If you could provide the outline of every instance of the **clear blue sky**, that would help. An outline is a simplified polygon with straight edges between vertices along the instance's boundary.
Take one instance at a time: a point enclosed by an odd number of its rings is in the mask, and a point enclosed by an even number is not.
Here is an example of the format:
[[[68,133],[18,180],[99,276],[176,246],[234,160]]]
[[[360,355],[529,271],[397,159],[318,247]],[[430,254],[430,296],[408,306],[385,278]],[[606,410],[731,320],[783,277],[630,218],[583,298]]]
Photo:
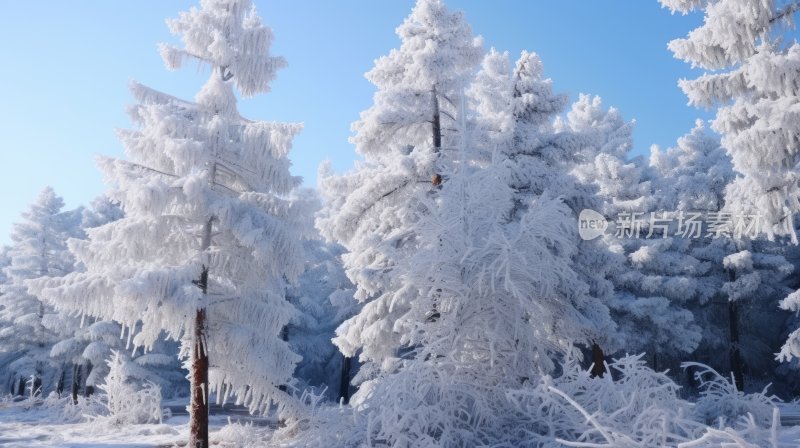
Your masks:
[[[0,243],[7,243],[12,225],[44,186],[52,185],[71,207],[87,203],[104,190],[102,179],[93,162],[96,154],[122,156],[122,145],[115,139],[115,129],[129,127],[124,107],[132,101],[126,86],[133,79],[170,94],[191,100],[208,75],[191,67],[177,72],[167,72],[156,50],[157,42],[174,41],[163,21],[196,3],[188,0],[114,1],[1,1],[0,21],[0,52],[3,62],[0,71],[0,195]],[[665,45],[670,39],[682,36],[701,22],[702,16],[673,16],[653,0],[446,0],[451,8],[464,10],[476,34],[483,35],[487,49],[492,46],[516,56],[524,48],[539,53],[556,89],[576,97],[580,93],[599,94],[607,105],[615,105],[626,118],[636,118],[635,154],[647,154],[652,143],[670,147],[679,136],[690,130],[696,117],[709,118],[707,113],[690,108],[675,81],[693,75],[686,65],[672,58]],[[292,156],[294,173],[303,176],[308,186],[315,186],[317,166],[328,157],[340,172],[351,167],[356,155],[348,141],[350,125],[371,102],[373,87],[362,77],[374,60],[399,44],[394,31],[413,7],[413,0],[255,0],[261,17],[277,34],[273,51],[287,58],[290,66],[280,73],[271,93],[239,103],[242,115],[254,119],[304,122],[305,130],[296,141]]]

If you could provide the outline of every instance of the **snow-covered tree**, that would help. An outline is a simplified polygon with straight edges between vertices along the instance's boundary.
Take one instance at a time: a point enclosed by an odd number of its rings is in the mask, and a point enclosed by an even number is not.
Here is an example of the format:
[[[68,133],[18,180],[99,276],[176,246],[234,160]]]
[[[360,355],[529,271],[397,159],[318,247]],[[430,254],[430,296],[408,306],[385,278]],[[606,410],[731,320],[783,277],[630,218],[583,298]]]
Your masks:
[[[111,200],[104,195],[96,198],[91,202],[90,207],[84,209],[81,221],[81,228],[86,229],[95,228],[122,218],[124,214],[119,204]]]
[[[408,311],[393,324],[409,336],[409,350],[394,370],[365,383],[353,400],[370,411],[369,440],[385,440],[389,445],[434,446],[481,446],[506,437],[505,428],[512,427],[515,416],[509,412],[508,393],[527,387],[542,374],[554,370],[556,360],[577,356],[579,344],[588,345],[597,334],[598,324],[612,326],[606,310],[573,268],[579,245],[573,213],[561,200],[543,192],[521,196],[515,184],[522,169],[506,152],[488,163],[469,163],[472,156],[483,162],[482,151],[472,151],[465,129],[467,118],[461,113],[461,137],[456,167],[436,195],[420,196],[419,207],[426,209],[412,227],[418,243],[416,253],[396,267],[417,293]]]
[[[581,185],[591,187],[591,194],[596,195],[602,208],[598,211],[611,218],[621,212],[643,212],[651,210],[656,203],[645,162],[638,158],[630,159],[630,152],[633,148],[633,141],[632,137],[635,121],[626,121],[615,107],[605,108],[600,97],[581,94],[564,118],[558,117],[555,126],[560,132],[572,132],[576,137],[577,154],[571,167],[570,172]]]
[[[567,103],[566,96],[554,93],[551,80],[544,77],[542,63],[535,53],[523,52],[513,68],[509,68],[508,56],[492,50],[485,58],[482,67],[469,91],[472,107],[477,111],[475,132],[477,144],[483,148],[484,157],[491,157],[508,166],[509,184],[513,190],[517,204],[508,219],[514,221],[517,214],[525,211],[527,203],[539,196],[564,199],[576,221],[583,208],[598,208],[593,193],[576,181],[571,172],[579,153],[587,143],[588,136],[553,122]],[[617,346],[618,340],[614,326],[608,318],[606,306],[614,289],[608,280],[608,251],[596,241],[579,241],[580,248],[572,263],[580,279],[573,286],[577,292],[588,286],[587,310],[598,305],[592,316],[594,329],[590,338],[579,341],[596,347],[596,353],[600,354],[600,346],[607,348]],[[601,369],[603,363],[595,362]]]
[[[589,254],[594,254],[595,266],[601,266],[612,285],[613,293],[606,295],[608,305],[619,328],[620,339],[615,348],[629,352],[648,351],[655,360],[675,352],[687,353],[695,348],[699,339],[699,329],[692,321],[692,315],[680,305],[680,301],[642,280],[648,277],[662,274],[644,270],[639,260],[632,257],[646,244],[644,240],[649,230],[645,217],[656,208],[657,202],[653,194],[653,187],[646,161],[641,158],[629,159],[633,143],[632,139],[633,121],[626,122],[615,108],[605,108],[598,96],[581,95],[564,118],[557,121],[556,127],[563,132],[572,132],[576,137],[576,160],[572,163],[570,172],[585,189],[588,197],[584,202],[599,211],[611,221],[627,216],[638,216],[643,223],[640,234],[626,235],[609,231],[601,238],[584,244]]]
[[[558,199],[546,198],[526,204],[526,210],[509,222],[508,217],[518,205],[508,181],[507,167],[497,163],[470,173],[451,175],[436,199],[424,204],[431,209],[415,226],[420,248],[403,269],[419,292],[408,313],[397,324],[409,334],[415,348],[402,360],[400,369],[362,385],[354,400],[372,410],[369,440],[386,440],[390,446],[481,446],[502,438],[505,425],[511,426],[506,393],[526,386],[543,372],[553,368],[552,360],[575,350],[574,341],[586,340],[591,314],[588,286],[577,292],[574,287],[577,275],[570,266],[578,246],[570,210]],[[435,306],[438,316],[431,320],[430,311]]]
[[[536,54],[523,51],[512,72],[511,111],[513,125],[504,146],[511,175],[510,185],[515,191],[516,211],[525,211],[524,204],[540,196],[546,198],[561,198],[570,209],[573,222],[577,223],[581,210],[588,208],[599,208],[594,193],[578,182],[572,173],[580,151],[585,147],[589,137],[582,131],[560,127],[556,115],[562,112],[567,104],[567,96],[553,92],[552,81],[544,76],[543,64]],[[603,375],[603,350],[613,350],[619,346],[619,336],[615,324],[608,316],[614,287],[609,280],[611,253],[598,241],[586,241],[578,239],[576,243],[579,248],[574,257],[572,266],[578,277],[572,284],[564,285],[572,291],[564,291],[568,296],[583,297],[576,307],[587,320],[583,325],[584,337],[572,339],[573,344],[580,344],[592,350],[595,375]]]
[[[162,396],[160,388],[153,382],[135,383],[136,372],[131,370],[131,362],[124,355],[117,351],[113,351],[107,362],[107,374],[105,380],[99,387],[105,394],[106,399],[104,404],[107,409],[108,415],[101,418],[115,425],[155,423],[161,423],[162,415],[161,400]]]
[[[287,196],[301,181],[289,173],[288,151],[300,125],[245,120],[237,113],[235,87],[243,97],[265,92],[285,60],[269,55],[273,32],[262,24],[249,0],[203,0],[200,8],[194,8],[167,22],[172,32],[180,37],[184,46],[161,45],[161,54],[168,68],[176,69],[189,59],[210,68],[210,79],[190,103],[133,82],[132,91],[138,103],[129,110],[136,129],[119,132],[129,160],[100,158],[98,164],[108,180],[108,197],[121,204],[126,217],[88,231],[88,241],[71,240],[70,247],[87,270],[56,282],[39,282],[36,287],[57,308],[121,323],[131,343],[149,350],[164,334],[181,342],[181,354],[191,372],[191,446],[208,446],[208,395],[214,391],[219,402],[233,396],[254,411],[265,411],[274,403],[291,412],[296,403],[278,387],[292,384],[292,373],[299,359],[280,334],[297,311],[284,297],[284,279],[294,280],[302,270],[302,247],[298,212]]]
[[[337,244],[324,242],[314,227],[314,215],[322,208],[317,191],[300,188],[293,196],[294,200],[307,206],[304,220],[313,236],[304,241],[305,267],[296,284],[287,286],[286,298],[297,308],[298,312],[285,330],[284,336],[294,351],[304,357],[298,365],[294,376],[299,382],[299,388],[309,387],[325,389],[327,397],[349,399],[352,359],[342,355],[332,341],[336,328],[343,322],[358,312],[358,304],[353,298],[355,289],[345,274],[341,259],[344,249]]]
[[[287,298],[299,311],[298,315],[289,325],[286,336],[293,350],[303,356],[294,375],[297,379],[308,386],[327,388],[327,395],[336,398],[343,397],[347,400],[347,390],[342,390],[342,384],[349,385],[350,375],[343,363],[351,363],[350,358],[343,356],[332,342],[337,327],[357,312],[358,308],[353,296],[355,289],[345,275],[341,262],[341,256],[344,251],[340,246],[317,239],[309,239],[304,244],[304,251],[306,255],[305,270],[301,275],[296,286],[288,288]],[[347,377],[343,381],[342,374]]]
[[[114,350],[124,350],[126,342],[119,337],[122,332],[121,326],[115,322],[83,316],[80,325],[64,329],[63,334],[59,341],[51,347],[50,356],[53,361],[58,362],[63,366],[59,384],[64,388],[70,381],[73,400],[76,401],[81,387],[86,395],[90,395],[108,374],[108,359]],[[185,382],[185,372],[181,371],[180,364],[176,358],[177,349],[173,343],[163,340],[155,343],[148,353],[134,353],[133,361],[126,355],[119,359],[135,364],[128,368],[138,379],[158,384],[167,395],[173,394],[179,385]],[[91,206],[82,210],[81,223],[82,235],[88,230],[120,219],[124,216],[119,205],[103,195],[92,201]],[[79,263],[75,270],[79,271],[84,268]]]
[[[76,323],[67,317],[57,314],[34,293],[29,291],[25,281],[30,279],[60,277],[73,271],[75,261],[66,244],[67,239],[80,235],[80,220],[82,209],[63,211],[64,201],[49,187],[43,190],[26,213],[22,213],[23,220],[15,225],[11,236],[12,245],[8,251],[9,265],[4,269],[8,281],[1,286],[0,305],[0,343],[5,351],[15,354],[14,360],[7,365],[8,373],[21,382],[33,377],[34,393],[41,393],[41,387],[50,388],[60,375],[48,356],[50,349],[62,336],[69,333]]]
[[[657,146],[651,147],[650,164],[657,174],[656,187],[660,209],[670,211],[691,211],[708,212],[721,211],[725,204],[725,190],[734,177],[730,159],[718,138],[707,131],[703,122],[699,119],[691,131],[678,139],[675,147],[663,150]]]
[[[766,241],[753,240],[743,216],[728,212],[732,208],[725,201],[725,189],[735,179],[731,161],[717,138],[706,131],[699,120],[694,130],[678,140],[677,146],[664,151],[654,147],[651,154],[651,166],[657,174],[656,187],[660,201],[659,209],[669,212],[674,224],[670,229],[673,237],[651,244],[637,253],[650,261],[642,261],[642,271],[652,274],[646,284],[660,291],[667,291],[667,297],[682,304],[693,313],[695,320],[702,328],[703,336],[692,357],[721,371],[730,370],[739,389],[743,387],[745,374],[756,379],[767,377],[773,369],[769,354],[777,350],[776,343],[783,327],[784,318],[776,307],[777,301],[788,293],[783,280],[792,272],[792,265],[783,257],[781,247]],[[703,226],[692,231],[692,221]]]
[[[702,2],[691,0],[661,0],[661,4],[675,12],[686,13],[700,8],[705,15],[703,24],[683,38],[670,41],[669,47],[676,57],[708,72],[696,79],[680,81],[679,85],[687,95],[691,104],[702,107],[719,107],[712,128],[722,135],[722,144],[730,152],[735,170],[744,175],[731,186],[731,206],[758,211],[764,221],[764,231],[772,238],[774,234],[790,234],[792,241],[797,242],[791,217],[800,210],[800,190],[796,173],[800,158],[796,149],[800,128],[796,118],[799,105],[797,64],[800,59],[800,45],[793,39],[783,39],[793,26],[793,17],[800,9],[800,4],[794,1],[715,0]]]
[[[5,272],[5,268],[10,264],[10,259],[8,254],[10,250],[10,246],[2,246],[0,249],[0,311],[1,313],[5,305],[2,305],[3,285],[6,285],[8,281],[8,277]],[[0,370],[1,377],[5,378],[7,389],[13,395],[18,393],[19,382],[17,377],[8,372],[6,368]],[[0,351],[0,365],[4,366],[8,366],[10,362],[14,360],[17,354],[4,349]]]
[[[661,4],[675,12],[687,13],[694,10],[702,10],[704,17],[703,25],[692,31],[684,38],[672,40],[668,45],[676,57],[708,72],[693,80],[682,80],[678,83],[694,106],[718,108],[712,128],[722,135],[722,143],[731,156],[735,170],[742,175],[731,184],[727,191],[727,209],[734,213],[757,215],[760,229],[772,240],[777,235],[787,235],[794,244],[798,243],[793,217],[800,211],[800,187],[797,176],[800,159],[798,144],[800,133],[797,117],[800,106],[797,64],[800,59],[800,44],[792,36],[795,16],[800,9],[799,2],[766,0],[755,2],[744,0],[719,0],[704,2],[689,0],[661,0]],[[800,357],[800,330],[792,333],[779,356],[785,360]],[[780,304],[785,310],[800,311],[799,295],[792,294]]]
[[[354,356],[359,350],[361,360],[371,364],[361,371],[366,375],[375,370],[391,370],[400,348],[409,345],[408,335],[394,325],[409,310],[410,304],[417,296],[414,286],[404,282],[398,266],[415,252],[418,242],[411,228],[419,215],[418,197],[432,192],[451,172],[452,144],[458,133],[453,130],[462,91],[480,60],[482,52],[480,39],[474,38],[462,13],[449,11],[441,0],[419,0],[410,15],[397,30],[402,45],[376,61],[375,67],[365,75],[378,89],[374,96],[374,105],[362,113],[360,120],[353,124],[354,135],[352,141],[364,159],[353,171],[341,176],[334,175],[324,166],[319,187],[327,203],[317,223],[324,238],[342,245],[347,251],[343,256],[345,271],[357,289],[355,298],[363,305],[361,311],[338,329],[336,343],[346,356]]]

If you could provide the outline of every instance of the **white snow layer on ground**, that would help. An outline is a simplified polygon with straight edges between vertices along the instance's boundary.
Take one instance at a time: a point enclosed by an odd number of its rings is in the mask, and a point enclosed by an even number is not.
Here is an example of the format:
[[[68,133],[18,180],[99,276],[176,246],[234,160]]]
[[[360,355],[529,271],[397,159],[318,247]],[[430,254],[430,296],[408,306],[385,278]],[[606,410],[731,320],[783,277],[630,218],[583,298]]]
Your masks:
[[[131,448],[185,446],[188,436],[188,416],[171,417],[161,424],[152,424],[117,426],[104,425],[85,421],[77,423],[57,423],[61,416],[52,409],[35,409],[22,405],[0,404],[0,447],[34,448],[41,447],[71,448],[120,447]],[[211,416],[211,445],[222,447],[244,447],[269,446],[272,428],[236,423],[229,424],[226,416]],[[778,447],[800,447],[800,426],[782,428]],[[788,408],[784,406],[781,411],[800,416],[800,409],[796,406]]]
[[[73,409],[67,408],[66,413],[61,407],[40,405],[31,406],[28,402],[0,402],[0,447],[14,447],[25,448],[48,447],[69,448],[120,447],[132,448],[145,447],[186,446],[188,438],[188,415],[178,415],[167,418],[161,424],[115,425],[81,415],[93,413],[85,404],[77,406]],[[269,433],[273,430],[268,426],[259,426],[270,422],[261,418],[255,424],[247,423],[250,419],[242,416],[211,415],[210,420],[210,440],[212,445],[222,447],[244,447],[257,446],[261,440],[269,440]]]
[[[655,372],[645,366],[642,355],[624,357],[607,364],[608,371],[617,373],[616,377],[593,378],[574,362],[565,364],[559,378],[542,377],[540,381],[507,396],[508,418],[497,416],[508,432],[525,432],[496,446],[515,447],[560,447],[650,448],[655,446],[757,448],[800,447],[800,402],[783,403],[766,392],[746,394],[738,391],[730,380],[701,364],[685,365],[696,369],[695,375],[700,382],[701,395],[691,402],[678,398],[678,387],[662,372]],[[58,398],[54,395],[44,400],[0,401],[0,447],[140,447],[185,446],[188,439],[188,418],[184,415],[171,415],[185,412],[185,401],[161,402],[169,410],[161,424],[118,424],[121,420],[110,414],[101,394],[72,406],[69,398]],[[376,421],[387,431],[405,431],[406,439],[413,441],[418,434],[389,420],[379,420],[382,414],[370,415],[370,408],[331,405],[304,394],[310,412],[306,419],[281,427],[274,418],[259,418],[237,414],[244,409],[212,407],[210,445],[221,447],[322,447],[329,448],[366,446],[366,440],[387,440],[374,430]],[[444,444],[431,438],[425,447],[493,445],[503,437],[493,432],[491,438],[479,443]],[[401,408],[406,419],[419,414],[412,395],[405,394]],[[465,431],[489,432],[496,421],[483,416],[474,426],[465,427]],[[376,389],[375,393],[387,414],[399,404]],[[412,442],[409,446],[422,446]]]

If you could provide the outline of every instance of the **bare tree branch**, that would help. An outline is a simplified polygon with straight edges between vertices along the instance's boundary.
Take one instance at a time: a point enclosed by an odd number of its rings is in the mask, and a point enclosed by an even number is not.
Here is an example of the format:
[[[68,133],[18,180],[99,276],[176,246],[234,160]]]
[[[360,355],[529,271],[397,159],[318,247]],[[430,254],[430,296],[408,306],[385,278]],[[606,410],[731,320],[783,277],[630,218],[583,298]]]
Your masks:
[[[792,15],[800,10],[800,2],[795,1],[786,6],[782,9],[777,11],[776,12],[775,16],[770,19],[769,23],[772,24],[780,20]]]

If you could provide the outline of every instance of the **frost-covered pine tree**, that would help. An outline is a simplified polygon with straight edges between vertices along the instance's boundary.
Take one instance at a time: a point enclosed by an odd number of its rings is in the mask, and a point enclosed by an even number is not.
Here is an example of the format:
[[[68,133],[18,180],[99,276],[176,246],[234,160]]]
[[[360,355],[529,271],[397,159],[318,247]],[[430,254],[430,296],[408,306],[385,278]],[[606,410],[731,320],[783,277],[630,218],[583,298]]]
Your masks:
[[[16,354],[4,348],[5,349],[0,350],[0,365],[5,367],[0,370],[0,377],[5,381],[4,385],[9,392],[13,395],[17,394],[17,389],[19,385],[16,376],[12,375],[6,368],[9,364],[16,356]],[[10,263],[10,259],[8,255],[11,246],[2,246],[0,249],[0,303],[2,303],[3,287],[8,282],[8,278],[5,273],[5,269]],[[0,305],[0,313],[2,313],[3,305]]]
[[[447,180],[452,164],[452,144],[457,133],[453,130],[462,91],[482,57],[481,40],[474,37],[462,13],[449,11],[441,0],[418,0],[412,12],[397,30],[402,45],[376,61],[375,66],[365,75],[378,89],[374,96],[374,104],[353,124],[355,149],[365,158],[352,171],[338,177],[323,166],[320,185],[326,205],[317,224],[324,237],[343,246],[348,251],[343,256],[345,271],[357,289],[356,298],[363,306],[358,314],[339,327],[336,343],[347,357],[360,352],[360,360],[371,362],[361,370],[365,376],[376,370],[392,370],[400,348],[409,345],[408,335],[394,325],[409,310],[410,304],[417,296],[414,286],[405,283],[397,266],[414,253],[418,244],[412,226],[419,216],[418,195],[435,194],[436,186]]]
[[[784,318],[776,307],[777,301],[788,292],[783,282],[792,269],[777,244],[751,239],[752,235],[741,227],[743,217],[728,213],[729,205],[725,203],[725,188],[735,179],[731,161],[717,138],[706,131],[702,122],[698,121],[694,130],[679,139],[675,147],[663,151],[656,147],[652,150],[650,163],[656,175],[655,185],[660,199],[659,209],[664,210],[672,221],[670,231],[672,237],[643,246],[634,256],[640,256],[641,271],[649,274],[646,281],[636,281],[660,291],[668,291],[665,295],[688,309],[702,329],[702,337],[691,358],[699,360],[721,371],[730,370],[739,389],[743,387],[745,374],[760,381],[774,370],[770,353],[776,352]]]
[[[577,132],[553,123],[568,101],[565,95],[553,93],[552,80],[544,77],[542,62],[536,54],[524,51],[512,69],[506,53],[490,51],[484,59],[481,69],[469,90],[470,104],[476,112],[476,141],[483,154],[480,158],[492,158],[508,167],[508,183],[513,190],[518,206],[513,209],[509,219],[514,221],[516,214],[525,212],[526,204],[536,197],[562,198],[571,210],[576,223],[581,209],[595,207],[592,194],[577,182],[570,172],[586,139]],[[589,288],[587,310],[597,306],[593,313],[586,313],[593,322],[592,336],[581,341],[590,347],[597,346],[596,353],[600,353],[600,346],[607,348],[616,346],[618,340],[613,323],[609,320],[606,307],[613,289],[607,278],[608,251],[594,241],[577,241],[581,248],[576,254],[573,265],[580,279],[573,287],[578,291],[585,286]],[[602,363],[596,362],[599,371],[602,367]]]
[[[299,359],[280,334],[296,312],[284,296],[284,279],[294,280],[302,270],[302,248],[298,212],[287,196],[301,180],[290,175],[287,154],[300,125],[245,120],[237,113],[235,87],[243,97],[265,92],[284,60],[270,55],[271,29],[263,25],[249,0],[203,0],[200,8],[194,8],[167,22],[172,32],[181,38],[183,46],[161,45],[161,55],[170,70],[193,60],[210,69],[210,78],[191,103],[134,83],[131,89],[138,103],[129,110],[136,129],[119,132],[129,159],[99,158],[99,165],[109,184],[108,196],[121,204],[126,217],[88,231],[88,241],[71,240],[70,247],[87,270],[56,282],[40,282],[36,288],[61,310],[119,322],[125,328],[127,341],[148,351],[164,334],[181,342],[181,356],[186,359],[191,379],[191,446],[208,446],[208,396],[215,391],[218,402],[233,396],[254,411],[265,411],[275,402],[288,418],[296,403],[278,387],[292,384],[292,373]]]
[[[734,169],[742,175],[731,184],[726,193],[728,210],[734,213],[758,215],[759,227],[771,240],[777,235],[787,235],[792,242],[798,244],[793,217],[800,211],[800,188],[797,181],[797,169],[800,163],[797,141],[800,133],[795,111],[798,106],[798,75],[796,66],[800,58],[800,44],[791,37],[796,13],[800,10],[800,4],[794,1],[774,1],[720,0],[705,2],[689,0],[661,0],[661,4],[675,12],[687,13],[699,9],[705,15],[703,25],[692,31],[684,38],[674,40],[668,44],[675,57],[706,70],[705,74],[693,80],[682,80],[678,83],[688,97],[691,104],[701,107],[717,107],[717,114],[711,127],[722,135],[722,144],[731,156]],[[785,360],[800,357],[800,330],[791,334],[779,356]],[[794,294],[785,299],[780,306],[796,312],[800,308]]]
[[[125,350],[126,341],[121,339],[122,327],[116,322],[83,316],[81,323],[76,327],[73,320],[71,326],[62,330],[63,337],[50,348],[50,358],[62,366],[58,390],[64,390],[69,384],[74,403],[77,402],[81,387],[85,395],[91,395],[108,374],[108,360],[114,350]],[[180,364],[176,357],[177,349],[172,342],[163,340],[155,343],[149,353],[135,352],[132,357],[122,356],[119,360],[132,363],[129,369],[137,379],[158,384],[167,396],[173,395],[185,381],[185,373],[180,368]],[[85,238],[85,231],[123,218],[123,213],[118,204],[102,196],[92,201],[91,207],[83,209],[81,220],[82,238]],[[79,263],[75,270],[79,271],[84,269]]]
[[[699,329],[692,321],[692,316],[675,297],[669,297],[661,290],[641,281],[646,275],[632,255],[646,245],[644,239],[648,233],[647,216],[657,208],[653,187],[646,161],[639,157],[631,159],[633,121],[626,122],[615,108],[605,108],[598,96],[581,95],[564,118],[557,121],[556,127],[564,132],[572,132],[576,137],[577,155],[570,172],[584,188],[588,198],[583,200],[612,221],[635,214],[642,223],[640,234],[618,236],[610,230],[602,238],[584,243],[587,254],[594,254],[595,266],[602,266],[614,292],[606,296],[608,305],[619,328],[620,339],[616,347],[629,353],[645,351],[651,355],[657,368],[665,365],[659,359],[679,353],[687,353],[695,348],[700,337]]]
[[[486,163],[485,148],[471,148],[466,116],[462,113],[457,167],[435,196],[421,197],[419,206],[427,211],[412,226],[418,242],[416,253],[397,268],[418,293],[409,310],[394,323],[408,335],[411,344],[398,369],[363,385],[354,400],[371,411],[368,439],[415,446],[479,446],[504,440],[510,447],[520,442],[506,429],[514,426],[515,415],[509,412],[508,394],[536,383],[542,374],[553,371],[557,361],[580,355],[579,344],[588,345],[597,333],[599,323],[612,328],[607,311],[573,267],[580,246],[572,210],[547,191],[520,195],[516,183],[526,161],[509,157],[509,148]]]
[[[39,195],[27,212],[23,213],[23,221],[16,224],[11,235],[12,245],[8,251],[9,264],[4,269],[8,281],[1,287],[0,304],[0,344],[3,350],[14,354],[14,359],[7,364],[8,372],[20,385],[32,377],[32,394],[41,394],[43,388],[51,388],[59,377],[58,367],[48,357],[51,347],[64,335],[69,333],[76,323],[67,317],[56,313],[35,294],[29,290],[26,283],[29,279],[59,277],[73,271],[75,261],[66,244],[67,239],[80,235],[80,225],[81,209],[63,211],[64,201],[48,186]]]
[[[800,210],[800,188],[797,181],[797,170],[800,160],[797,144],[800,129],[795,116],[798,103],[798,73],[795,67],[800,59],[800,44],[787,36],[793,26],[794,16],[800,9],[800,4],[793,1],[714,0],[710,1],[682,0],[660,0],[663,5],[675,12],[687,13],[693,10],[703,10],[704,23],[685,37],[671,41],[669,47],[676,57],[708,72],[696,79],[679,81],[692,106],[719,108],[711,127],[722,135],[722,144],[731,155],[734,169],[743,176],[735,181],[728,193],[730,206],[739,211],[760,213],[764,230],[772,240],[773,235],[787,234],[797,243],[792,217]]]
[[[621,212],[643,212],[651,210],[656,201],[652,196],[652,188],[645,161],[638,158],[630,159],[630,152],[633,148],[633,132],[635,121],[626,121],[615,107],[605,108],[600,97],[581,94],[564,117],[558,117],[555,126],[562,133],[572,132],[576,141],[577,154],[571,166],[570,172],[582,186],[591,186],[591,194],[598,196],[602,209],[598,211],[610,218]]]
[[[297,316],[290,324],[286,331],[286,337],[293,350],[304,357],[295,370],[295,377],[306,386],[327,388],[327,396],[334,398],[343,398],[347,401],[351,374],[349,370],[352,362],[350,358],[343,356],[332,342],[336,329],[339,325],[358,311],[357,303],[353,300],[354,288],[345,274],[341,262],[341,256],[344,251],[340,246],[325,242],[320,239],[309,239],[303,244],[306,257],[305,268],[296,285],[288,289],[287,298],[298,310]]]
[[[296,202],[307,205],[304,222],[308,226],[310,237],[304,241],[305,267],[296,284],[287,286],[286,298],[294,305],[298,312],[285,330],[284,336],[296,353],[302,354],[303,358],[298,365],[294,376],[298,380],[300,388],[309,387],[325,389],[327,397],[349,400],[352,361],[350,357],[343,356],[332,342],[336,329],[342,322],[356,314],[359,305],[353,298],[355,289],[345,274],[341,259],[344,249],[337,244],[325,242],[314,228],[314,215],[321,207],[318,194],[315,190],[299,189],[293,196]]]
[[[81,220],[81,228],[86,229],[95,228],[122,218],[124,214],[119,204],[113,201],[104,195],[95,198],[91,203],[89,207],[84,209]]]
[[[57,389],[60,394],[65,389],[69,380],[73,402],[77,403],[80,388],[83,387],[85,395],[90,395],[94,390],[95,385],[99,383],[105,375],[106,360],[110,353],[109,347],[118,346],[120,328],[115,324],[110,324],[104,321],[96,322],[86,325],[84,321],[75,327],[73,320],[69,327],[61,329],[62,336],[58,342],[54,344],[50,350],[50,357],[52,361],[58,363],[62,366]],[[80,226],[81,230],[79,238],[85,238],[85,229],[96,227],[120,218],[123,214],[118,205],[101,196],[92,201],[91,207],[82,209]],[[79,263],[76,269],[81,271],[82,267]]]

